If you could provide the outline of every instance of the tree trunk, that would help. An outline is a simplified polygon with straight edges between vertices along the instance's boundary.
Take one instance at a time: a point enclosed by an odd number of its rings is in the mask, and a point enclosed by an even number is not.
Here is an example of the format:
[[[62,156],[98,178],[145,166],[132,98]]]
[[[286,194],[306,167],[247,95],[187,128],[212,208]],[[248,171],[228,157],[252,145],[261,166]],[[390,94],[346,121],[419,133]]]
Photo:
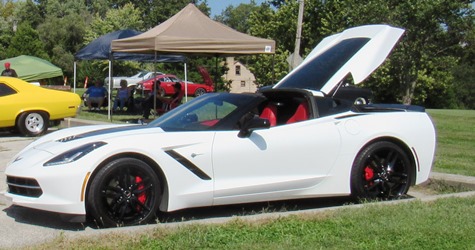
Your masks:
[[[402,100],[403,104],[407,105],[411,105],[413,96],[414,96],[414,92],[416,85],[416,80],[411,80],[408,85],[406,89],[406,91],[405,95],[404,95]]]

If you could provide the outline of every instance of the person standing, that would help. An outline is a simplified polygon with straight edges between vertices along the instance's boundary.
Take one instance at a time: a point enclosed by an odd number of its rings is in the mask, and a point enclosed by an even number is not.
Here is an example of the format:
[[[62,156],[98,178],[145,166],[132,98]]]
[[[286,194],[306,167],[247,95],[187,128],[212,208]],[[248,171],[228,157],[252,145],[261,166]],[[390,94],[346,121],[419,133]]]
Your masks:
[[[1,76],[7,76],[14,77],[18,77],[18,76],[15,70],[11,68],[11,66],[9,62],[5,62],[5,65],[4,63],[5,70],[3,70]]]

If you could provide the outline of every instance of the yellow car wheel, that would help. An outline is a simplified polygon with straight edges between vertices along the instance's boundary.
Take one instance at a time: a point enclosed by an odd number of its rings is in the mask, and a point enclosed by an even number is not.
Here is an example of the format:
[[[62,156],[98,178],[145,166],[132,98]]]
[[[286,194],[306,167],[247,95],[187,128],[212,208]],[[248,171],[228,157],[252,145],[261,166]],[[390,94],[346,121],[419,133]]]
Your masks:
[[[17,121],[17,128],[20,133],[25,136],[37,136],[45,133],[48,128],[49,120],[48,115],[43,112],[39,111],[30,111],[21,114]]]

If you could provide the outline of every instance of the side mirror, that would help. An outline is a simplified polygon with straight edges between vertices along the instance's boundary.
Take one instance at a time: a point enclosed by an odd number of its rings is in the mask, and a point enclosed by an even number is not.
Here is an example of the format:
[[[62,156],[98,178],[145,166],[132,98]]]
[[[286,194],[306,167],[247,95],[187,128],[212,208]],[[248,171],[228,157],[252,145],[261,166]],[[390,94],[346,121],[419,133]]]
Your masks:
[[[194,113],[187,113],[181,120],[182,123],[185,124],[189,124],[195,122],[199,121],[198,120],[198,116]]]
[[[238,135],[239,138],[244,138],[249,137],[252,133],[253,130],[260,129],[266,129],[270,128],[270,123],[268,119],[260,118],[259,116],[255,115],[251,117],[251,118],[244,121]]]

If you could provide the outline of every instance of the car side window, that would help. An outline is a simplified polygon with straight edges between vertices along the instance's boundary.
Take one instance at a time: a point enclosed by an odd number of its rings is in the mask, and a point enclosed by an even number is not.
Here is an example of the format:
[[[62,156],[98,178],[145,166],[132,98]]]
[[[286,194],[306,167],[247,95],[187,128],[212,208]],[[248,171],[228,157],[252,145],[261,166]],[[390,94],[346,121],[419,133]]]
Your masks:
[[[169,112],[160,117],[150,124],[152,126],[158,126],[167,131],[192,131],[221,130],[237,130],[236,125],[241,117],[247,111],[252,108],[250,103],[262,101],[262,97],[253,95],[246,96],[226,93],[218,94],[203,95],[203,97],[193,99],[186,105],[182,105],[173,110],[173,112]]]
[[[18,93],[15,90],[3,83],[0,83],[0,97],[6,96],[14,94]]]
[[[169,77],[170,81],[175,82],[180,82],[177,78],[173,77]]]

